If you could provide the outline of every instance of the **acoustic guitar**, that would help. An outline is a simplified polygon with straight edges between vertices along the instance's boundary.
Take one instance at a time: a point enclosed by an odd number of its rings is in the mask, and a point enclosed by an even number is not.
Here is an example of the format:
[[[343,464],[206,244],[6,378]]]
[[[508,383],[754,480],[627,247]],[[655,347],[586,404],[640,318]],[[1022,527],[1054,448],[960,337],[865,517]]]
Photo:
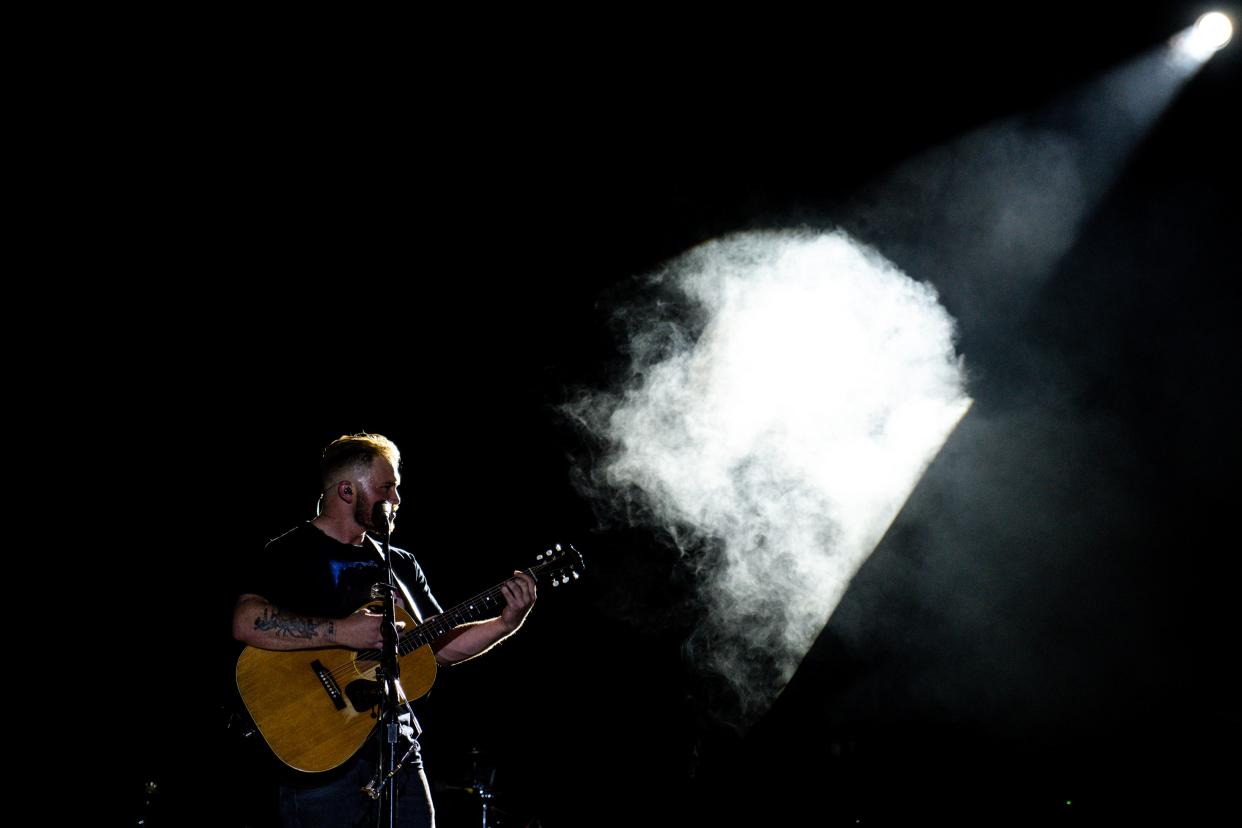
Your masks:
[[[378,650],[353,650],[341,647],[286,651],[275,651],[246,646],[239,658],[235,672],[239,693],[259,731],[280,761],[301,772],[323,772],[341,765],[358,751],[378,722],[381,688],[376,678],[380,655]],[[409,701],[425,695],[434,683],[437,666],[430,644],[459,625],[497,616],[506,603],[500,589],[503,582],[418,625],[400,605],[396,609],[397,619],[406,623],[399,637],[400,683]],[[559,586],[579,577],[584,568],[582,556],[572,545],[557,545],[536,557],[536,564],[526,571],[531,577]]]

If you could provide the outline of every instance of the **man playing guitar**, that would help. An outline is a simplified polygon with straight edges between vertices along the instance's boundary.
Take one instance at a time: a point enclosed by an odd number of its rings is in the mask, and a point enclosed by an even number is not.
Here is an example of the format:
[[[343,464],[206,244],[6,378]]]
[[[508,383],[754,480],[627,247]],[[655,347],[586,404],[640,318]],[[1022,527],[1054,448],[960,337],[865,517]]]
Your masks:
[[[372,600],[371,586],[385,580],[382,548],[367,534],[378,532],[373,511],[376,503],[389,502],[394,519],[399,506],[400,456],[396,445],[383,435],[363,433],[339,438],[325,449],[321,465],[321,505],[318,516],[270,542],[248,574],[234,610],[233,634],[262,665],[244,672],[239,662],[239,687],[244,695],[288,691],[290,683],[279,669],[269,669],[266,651],[325,650],[310,663],[317,667],[334,655],[349,660],[316,676],[307,668],[312,693],[328,697],[365,737],[375,722],[358,690],[363,654],[382,646],[381,614],[365,607]],[[268,721],[256,714],[256,722],[273,748],[278,726],[289,731],[279,737],[292,740],[289,755],[309,757],[304,765],[275,750],[293,768],[325,772],[284,780],[280,793],[280,815],[286,826],[342,826],[364,820],[374,803],[360,792],[375,776],[371,758],[353,742],[339,749],[325,733],[296,721],[283,708]],[[429,625],[436,637],[424,637],[426,664],[410,664],[433,678],[436,665],[449,665],[480,655],[521,627],[536,598],[535,580],[529,573],[515,572],[513,577],[480,596],[485,601],[464,607],[467,614],[445,613],[453,621]],[[404,730],[411,753],[395,778],[401,825],[434,826],[434,809],[417,750],[417,723],[410,717]],[[414,628],[442,613],[413,554],[391,548],[398,587],[397,602]],[[458,623],[463,618],[477,617],[485,610],[495,617]],[[401,659],[403,683],[407,661]]]

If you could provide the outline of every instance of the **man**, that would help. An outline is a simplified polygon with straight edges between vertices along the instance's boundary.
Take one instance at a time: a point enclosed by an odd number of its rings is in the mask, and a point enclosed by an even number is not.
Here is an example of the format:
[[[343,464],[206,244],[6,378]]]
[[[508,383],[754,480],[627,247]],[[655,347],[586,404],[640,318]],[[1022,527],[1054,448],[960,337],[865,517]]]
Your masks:
[[[374,649],[382,646],[381,615],[358,610],[370,600],[371,585],[386,581],[381,548],[366,532],[379,533],[373,517],[375,504],[387,500],[395,517],[400,505],[400,454],[395,444],[382,435],[363,433],[339,438],[325,449],[321,465],[321,505],[317,517],[270,542],[246,581],[233,613],[233,637],[253,647],[274,650],[333,648]],[[280,813],[286,826],[340,826],[367,823],[374,802],[359,791],[374,777],[375,736],[355,757],[335,771],[281,784]],[[437,664],[449,665],[477,656],[519,629],[536,599],[536,585],[530,576],[519,572],[501,587],[505,605],[499,617],[456,627],[431,644]],[[401,825],[434,826],[434,811],[417,749],[416,721],[403,728],[413,750],[397,780],[399,821]],[[419,623],[441,611],[417,562],[409,552],[392,547],[400,603]]]

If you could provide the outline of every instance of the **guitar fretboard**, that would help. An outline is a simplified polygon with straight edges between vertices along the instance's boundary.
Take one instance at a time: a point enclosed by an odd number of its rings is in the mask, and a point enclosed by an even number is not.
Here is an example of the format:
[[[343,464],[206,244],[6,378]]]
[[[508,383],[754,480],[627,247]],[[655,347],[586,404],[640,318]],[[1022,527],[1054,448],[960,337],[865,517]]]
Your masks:
[[[422,646],[444,635],[457,626],[479,620],[496,616],[506,603],[499,585],[489,589],[427,621],[400,637],[399,652],[403,656]]]
[[[506,603],[501,589],[503,582],[447,610],[415,628],[401,635],[399,642],[399,653],[403,656],[428,643],[443,636],[456,627],[467,623],[497,616]],[[549,568],[564,564],[564,559],[559,557],[536,565],[525,572],[536,580]]]

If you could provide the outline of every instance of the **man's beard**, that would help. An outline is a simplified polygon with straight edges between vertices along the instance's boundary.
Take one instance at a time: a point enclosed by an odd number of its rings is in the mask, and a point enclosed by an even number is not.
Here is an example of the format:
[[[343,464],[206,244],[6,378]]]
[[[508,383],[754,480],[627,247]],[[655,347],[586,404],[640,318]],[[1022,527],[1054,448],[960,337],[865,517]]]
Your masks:
[[[355,505],[355,521],[369,531],[382,535],[384,531],[382,524],[377,522],[374,517],[374,506],[381,501],[369,500],[363,496],[358,496]],[[395,525],[395,513],[391,518]]]

